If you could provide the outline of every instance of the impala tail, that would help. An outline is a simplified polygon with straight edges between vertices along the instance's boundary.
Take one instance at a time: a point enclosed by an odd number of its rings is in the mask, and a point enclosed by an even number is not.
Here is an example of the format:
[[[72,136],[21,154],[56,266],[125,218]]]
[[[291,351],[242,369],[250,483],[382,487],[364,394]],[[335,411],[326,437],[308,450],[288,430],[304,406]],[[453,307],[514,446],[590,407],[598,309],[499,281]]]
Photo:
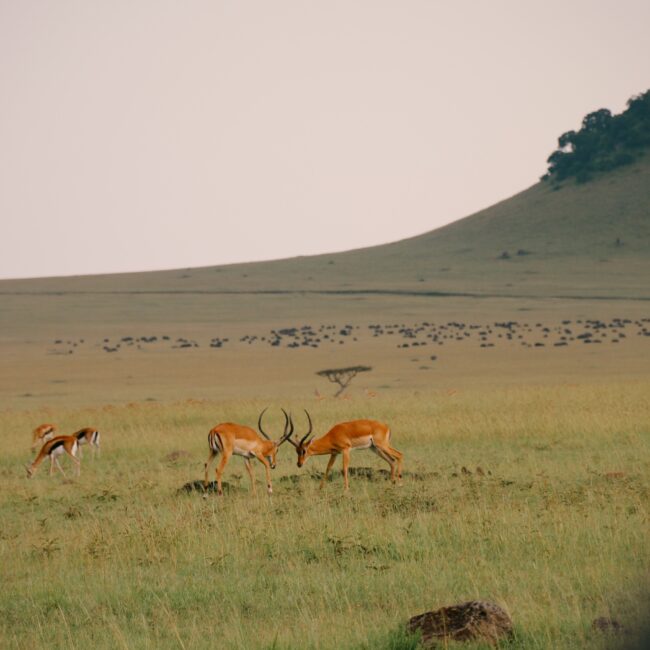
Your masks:
[[[223,450],[223,443],[220,436],[218,432],[213,430],[209,432],[208,438],[209,448],[215,455],[221,453]]]

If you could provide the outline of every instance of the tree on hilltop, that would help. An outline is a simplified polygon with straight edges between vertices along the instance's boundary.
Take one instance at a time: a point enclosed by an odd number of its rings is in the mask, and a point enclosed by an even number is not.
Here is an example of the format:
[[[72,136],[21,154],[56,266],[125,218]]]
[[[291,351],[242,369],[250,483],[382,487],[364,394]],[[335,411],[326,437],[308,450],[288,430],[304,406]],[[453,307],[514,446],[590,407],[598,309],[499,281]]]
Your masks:
[[[608,171],[633,162],[639,158],[650,145],[650,90],[628,100],[626,109],[622,114],[614,115],[607,109],[600,109],[585,116],[579,131],[567,131],[558,138],[558,148],[546,159],[549,165],[547,173],[541,179],[559,182],[574,176],[577,182],[585,182],[591,179],[594,173]]]

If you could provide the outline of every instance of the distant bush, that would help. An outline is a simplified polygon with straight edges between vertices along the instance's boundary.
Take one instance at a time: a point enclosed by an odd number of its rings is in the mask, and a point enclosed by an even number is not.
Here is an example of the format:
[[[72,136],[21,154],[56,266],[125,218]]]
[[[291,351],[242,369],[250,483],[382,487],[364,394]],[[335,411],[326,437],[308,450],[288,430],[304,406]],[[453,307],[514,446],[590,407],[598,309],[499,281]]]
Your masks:
[[[558,140],[558,147],[548,158],[548,171],[540,180],[562,181],[573,176],[579,184],[592,180],[594,172],[605,172],[634,162],[646,148],[650,147],[650,89],[644,93],[631,98],[627,103],[627,108],[622,114],[614,115],[607,109],[600,109],[585,116],[580,131],[569,131],[561,135]]]
[[[358,373],[363,372],[371,371],[372,367],[358,365],[350,367],[334,369],[327,369],[319,371],[315,374],[327,378],[330,382],[338,384],[340,388],[335,394],[337,398],[347,387],[352,380]]]

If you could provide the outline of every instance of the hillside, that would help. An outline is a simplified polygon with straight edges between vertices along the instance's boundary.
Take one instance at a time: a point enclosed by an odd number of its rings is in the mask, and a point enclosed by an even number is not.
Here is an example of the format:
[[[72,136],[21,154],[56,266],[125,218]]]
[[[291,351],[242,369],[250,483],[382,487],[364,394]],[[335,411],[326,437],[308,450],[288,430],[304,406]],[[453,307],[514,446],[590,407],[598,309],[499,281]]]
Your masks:
[[[558,188],[542,182],[483,211],[423,235],[385,245],[339,253],[264,262],[154,272],[5,281],[0,282],[0,292],[256,292],[260,291],[409,292],[544,297],[553,296],[650,298],[650,155],[634,164],[605,174],[584,185],[568,180]]]

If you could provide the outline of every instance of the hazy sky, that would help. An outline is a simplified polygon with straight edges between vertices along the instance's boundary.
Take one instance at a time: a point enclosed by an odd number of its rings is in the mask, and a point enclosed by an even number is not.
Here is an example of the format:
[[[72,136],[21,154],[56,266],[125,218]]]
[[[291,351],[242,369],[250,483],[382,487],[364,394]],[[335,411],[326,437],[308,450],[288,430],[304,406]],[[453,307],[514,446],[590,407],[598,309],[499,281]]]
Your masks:
[[[374,0],[171,1],[157,0],[0,0],[0,278],[198,266],[341,250],[391,241],[424,232],[469,214],[531,185],[545,171],[545,161],[561,132],[577,127],[586,112],[605,106],[620,113],[629,97],[650,87],[649,0],[458,1]]]

